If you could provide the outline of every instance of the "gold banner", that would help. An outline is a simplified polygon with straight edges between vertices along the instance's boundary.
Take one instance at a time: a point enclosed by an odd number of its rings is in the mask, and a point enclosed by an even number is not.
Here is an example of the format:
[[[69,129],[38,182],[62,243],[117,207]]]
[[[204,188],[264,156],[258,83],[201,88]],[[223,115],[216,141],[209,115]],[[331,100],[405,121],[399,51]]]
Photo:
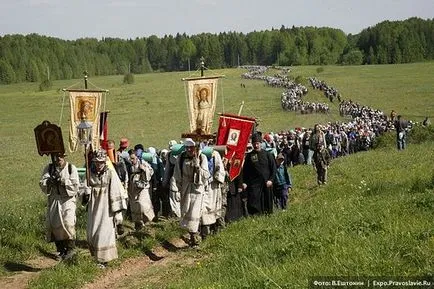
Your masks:
[[[190,132],[198,134],[211,134],[213,119],[216,107],[217,91],[218,78],[212,77],[213,78],[186,79],[187,104],[190,123]]]
[[[69,91],[70,106],[71,116],[69,140],[69,148],[70,152],[74,152],[77,150],[79,142],[77,132],[77,127],[83,119],[92,124],[92,145],[94,149],[98,149],[100,145],[99,144],[99,125],[100,107],[102,95],[103,92],[99,91],[90,91],[82,90],[84,91],[75,90],[73,91]]]

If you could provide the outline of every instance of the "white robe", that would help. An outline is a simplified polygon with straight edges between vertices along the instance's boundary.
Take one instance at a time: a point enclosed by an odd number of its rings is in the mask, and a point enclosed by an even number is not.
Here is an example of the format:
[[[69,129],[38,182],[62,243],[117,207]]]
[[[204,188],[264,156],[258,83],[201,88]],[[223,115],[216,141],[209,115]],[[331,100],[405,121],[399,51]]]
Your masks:
[[[67,162],[63,169],[56,167],[52,167],[59,172],[60,177],[60,181],[58,185],[54,185],[49,182],[50,174],[49,170],[51,165],[46,166],[43,171],[41,179],[39,183],[42,190],[48,196],[46,220],[46,238],[48,242],[68,240],[74,240],[76,236],[75,226],[76,222],[76,198],[79,186],[79,178],[77,170],[75,166],[71,164],[71,174],[69,174],[69,165]]]
[[[90,196],[87,210],[88,214],[87,227],[87,240],[91,254],[99,262],[108,262],[118,257],[116,243],[116,232],[115,227],[122,219],[122,210],[126,210],[126,204],[124,196],[122,183],[116,173],[109,169],[107,169],[100,175],[91,172],[90,181]]]
[[[180,203],[180,195],[176,182],[175,178],[173,177],[174,171],[174,167],[176,164],[177,160],[177,156],[175,156],[170,152],[168,155],[168,157],[165,168],[163,180],[163,186],[168,188],[169,190],[169,199],[172,212],[179,218],[181,216]]]
[[[208,166],[208,162],[206,156],[202,154],[199,154],[200,162],[199,168],[195,168],[193,164],[195,160],[185,157],[186,152],[183,152],[178,158],[174,171],[174,177],[181,195],[181,199],[180,203],[181,207],[181,219],[180,224],[182,228],[186,228],[191,233],[197,233],[199,228],[200,220],[203,209],[203,197],[205,193],[205,188],[208,184],[209,175]]]
[[[202,225],[210,225],[215,223],[218,218],[222,217],[222,207],[223,203],[222,196],[222,186],[225,180],[225,171],[223,162],[219,153],[214,151],[211,157],[214,159],[213,174],[210,178],[210,182],[206,190],[204,197],[204,209],[202,215]]]
[[[145,161],[141,162],[144,165],[145,169],[144,171],[139,168],[140,163],[138,161],[135,166],[133,165],[128,189],[129,199],[132,217],[132,222],[141,222],[145,223],[153,220],[155,216],[151,200],[150,193],[151,183],[150,185],[151,178],[154,172],[151,166]],[[142,183],[142,187],[138,187],[138,183]]]

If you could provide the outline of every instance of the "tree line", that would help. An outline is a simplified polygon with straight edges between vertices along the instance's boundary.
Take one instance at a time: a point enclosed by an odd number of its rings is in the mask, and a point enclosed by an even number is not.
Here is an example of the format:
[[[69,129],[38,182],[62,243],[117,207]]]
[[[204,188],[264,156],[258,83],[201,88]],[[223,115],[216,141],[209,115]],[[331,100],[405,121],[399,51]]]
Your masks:
[[[217,34],[205,33],[189,36],[185,34],[167,35],[161,38],[154,35],[135,39],[104,38],[100,40],[93,38],[84,38],[71,41],[36,34],[22,35],[6,35],[0,38],[0,83],[5,84],[24,81],[37,82],[48,80],[81,78],[84,70],[91,76],[135,73],[139,74],[155,71],[167,71],[196,70],[203,55],[206,67],[212,69],[230,67],[249,64],[290,66],[295,65],[320,65],[337,64],[348,65],[371,64],[407,63],[434,59],[434,19],[410,18],[404,21],[385,21],[366,29],[355,35],[346,35],[342,30],[330,28],[304,27],[294,27],[251,32],[246,34],[237,32],[225,32]]]

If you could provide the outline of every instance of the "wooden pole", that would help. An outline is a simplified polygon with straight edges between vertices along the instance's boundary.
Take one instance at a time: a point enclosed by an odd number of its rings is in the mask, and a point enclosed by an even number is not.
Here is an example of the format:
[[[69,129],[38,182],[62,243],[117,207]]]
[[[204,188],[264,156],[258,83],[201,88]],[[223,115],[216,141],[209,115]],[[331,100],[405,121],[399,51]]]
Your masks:
[[[241,115],[242,110],[244,105],[244,101],[242,101],[240,105],[239,112],[238,110],[238,115]]]

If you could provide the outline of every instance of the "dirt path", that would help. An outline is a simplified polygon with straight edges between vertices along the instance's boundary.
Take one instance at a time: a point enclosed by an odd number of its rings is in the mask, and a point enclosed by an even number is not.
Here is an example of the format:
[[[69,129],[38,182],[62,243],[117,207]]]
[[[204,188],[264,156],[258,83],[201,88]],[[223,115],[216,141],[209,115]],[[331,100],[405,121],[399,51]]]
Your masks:
[[[169,242],[163,247],[156,247],[149,253],[142,257],[131,258],[124,261],[118,268],[109,269],[102,275],[96,279],[91,283],[85,285],[81,289],[130,288],[135,286],[139,287],[142,282],[145,277],[147,283],[157,283],[165,276],[164,272],[172,265],[188,265],[194,262],[194,258],[185,258],[184,254],[177,251],[189,247],[182,239],[174,239]]]
[[[0,288],[5,289],[26,289],[30,280],[37,277],[41,270],[49,268],[54,266],[59,262],[47,257],[39,257],[36,259],[28,261],[24,264],[7,264],[8,270],[18,272],[10,276],[0,278]]]
[[[122,262],[120,266],[115,268],[102,269],[104,272],[91,283],[85,284],[81,289],[99,289],[108,288],[112,289],[119,288],[130,288],[136,284],[138,288],[146,277],[146,282],[158,284],[163,279],[170,268],[175,266],[178,271],[184,266],[192,264],[195,260],[193,257],[187,257],[181,252],[189,246],[181,239],[174,239],[162,246],[156,247],[152,251],[141,257],[129,258]],[[24,264],[10,264],[11,271],[18,272],[10,276],[0,278],[0,289],[27,289],[30,281],[38,276],[41,270],[55,266],[59,262],[47,257],[40,257],[37,259],[29,261]]]

